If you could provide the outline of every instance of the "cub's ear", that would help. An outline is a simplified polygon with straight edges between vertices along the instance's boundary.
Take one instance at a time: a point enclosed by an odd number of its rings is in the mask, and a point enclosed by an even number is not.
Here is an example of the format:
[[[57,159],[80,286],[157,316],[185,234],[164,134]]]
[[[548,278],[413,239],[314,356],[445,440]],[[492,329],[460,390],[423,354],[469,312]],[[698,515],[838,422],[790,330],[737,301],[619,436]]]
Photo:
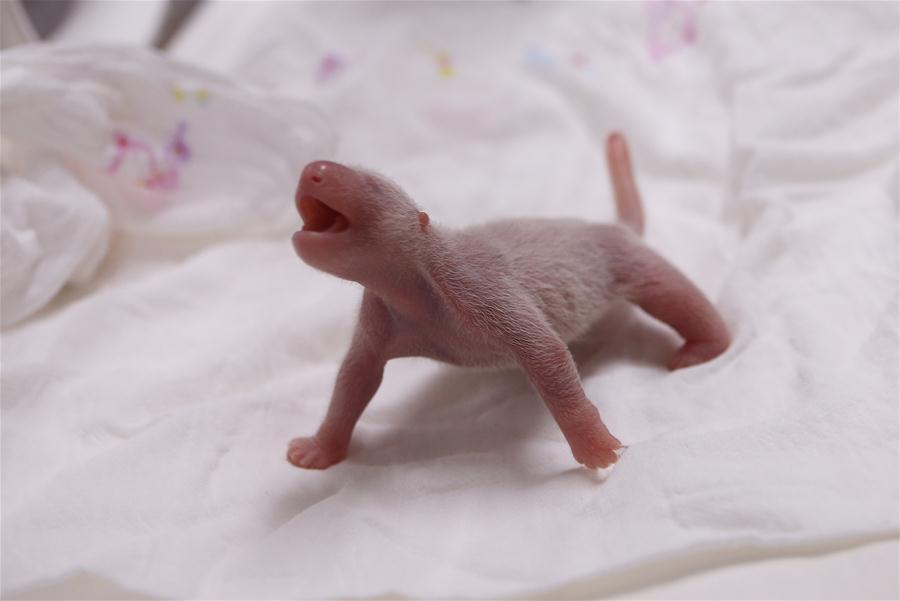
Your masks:
[[[430,221],[427,213],[420,211],[418,213],[418,219],[422,230],[425,230],[429,224]]]

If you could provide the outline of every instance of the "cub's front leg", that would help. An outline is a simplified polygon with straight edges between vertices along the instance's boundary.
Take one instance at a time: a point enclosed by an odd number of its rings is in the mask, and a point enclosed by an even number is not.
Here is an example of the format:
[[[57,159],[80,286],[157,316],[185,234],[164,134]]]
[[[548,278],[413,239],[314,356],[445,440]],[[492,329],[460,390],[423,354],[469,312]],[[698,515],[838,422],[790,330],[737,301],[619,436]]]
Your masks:
[[[576,460],[590,469],[609,467],[619,458],[616,452],[622,445],[609,431],[603,422],[597,409],[585,395],[574,361],[566,344],[553,329],[546,318],[534,305],[525,292],[517,288],[498,285],[485,286],[484,282],[496,283],[499,278],[484,277],[477,279],[457,271],[452,277],[438,283],[452,282],[456,285],[445,285],[443,291],[461,321],[470,327],[488,335],[507,348],[541,397],[564,435]]]
[[[295,466],[308,469],[325,469],[341,461],[346,457],[353,430],[362,413],[380,386],[386,361],[384,354],[387,331],[382,309],[367,295],[364,299],[359,319],[350,348],[340,368],[326,416],[315,435],[293,439],[289,444],[286,459]]]
[[[619,440],[610,433],[600,416],[599,412],[585,394],[572,356],[566,345],[538,315],[529,318],[523,315],[522,320],[513,330],[519,332],[506,339],[519,364],[545,403],[566,439],[576,461],[591,469],[604,468],[616,463],[618,456],[615,451],[622,446]]]

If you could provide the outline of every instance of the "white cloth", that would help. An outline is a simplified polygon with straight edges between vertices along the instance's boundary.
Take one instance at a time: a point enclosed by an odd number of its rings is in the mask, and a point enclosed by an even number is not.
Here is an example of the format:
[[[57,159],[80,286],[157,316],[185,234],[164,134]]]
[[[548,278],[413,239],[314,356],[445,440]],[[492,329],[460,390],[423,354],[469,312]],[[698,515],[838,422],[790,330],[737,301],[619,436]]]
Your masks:
[[[109,234],[109,217],[105,206],[69,172],[51,160],[45,160],[44,164],[32,167],[30,175],[5,171],[0,188],[2,195],[2,256],[0,284],[2,325],[6,326],[23,319],[43,306],[68,282],[84,282],[90,279],[107,250]]]
[[[630,447],[607,478],[579,469],[544,407],[519,374],[467,371],[413,358],[389,363],[382,387],[359,424],[349,460],[325,472],[298,471],[282,459],[289,438],[313,431],[323,415],[335,373],[351,334],[359,287],[315,272],[296,260],[286,238],[216,240],[186,257],[128,278],[125,259],[97,290],[6,332],[3,342],[3,591],[29,591],[80,572],[150,596],[205,598],[479,597],[540,595],[552,587],[586,577],[621,576],[675,564],[690,569],[751,557],[821,550],[898,536],[897,143],[897,6],[892,4],[699,4],[690,17],[666,4],[356,4],[276,3],[262,8],[241,4],[214,5],[204,36],[194,37],[191,55],[281,93],[311,98],[330,115],[343,140],[337,158],[385,171],[409,190],[438,223],[460,225],[501,217],[563,215],[599,219],[613,215],[602,153],[603,137],[614,127],[629,136],[648,219],[648,241],[686,271],[719,305],[736,338],[728,354],[709,364],[669,374],[662,367],[677,341],[672,333],[632,310],[615,315],[582,363],[585,388],[612,431]],[[281,182],[265,199],[290,206],[294,182]],[[241,47],[213,52],[225,37]]]
[[[332,151],[333,135],[317,112],[301,102],[255,92],[204,71],[182,65],[150,52],[126,48],[61,48],[37,45],[4,52],[2,65],[3,175],[3,325],[8,325],[37,310],[80,270],[86,278],[104,255],[111,224],[121,235],[149,235],[177,238],[234,237],[284,230],[292,219],[293,209],[279,197],[282,190],[292,185],[298,171],[307,161]]]

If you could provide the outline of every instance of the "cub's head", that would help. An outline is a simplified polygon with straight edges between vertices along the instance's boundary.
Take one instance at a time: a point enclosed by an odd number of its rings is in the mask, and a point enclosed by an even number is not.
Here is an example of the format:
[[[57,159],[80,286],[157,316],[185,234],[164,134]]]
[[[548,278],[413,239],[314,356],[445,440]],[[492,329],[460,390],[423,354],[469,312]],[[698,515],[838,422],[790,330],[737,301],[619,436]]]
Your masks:
[[[343,278],[357,281],[399,262],[406,255],[416,252],[429,225],[428,218],[397,185],[375,173],[326,161],[316,161],[307,165],[301,174],[295,198],[296,205],[304,226],[293,235],[292,241],[298,256],[310,266]]]

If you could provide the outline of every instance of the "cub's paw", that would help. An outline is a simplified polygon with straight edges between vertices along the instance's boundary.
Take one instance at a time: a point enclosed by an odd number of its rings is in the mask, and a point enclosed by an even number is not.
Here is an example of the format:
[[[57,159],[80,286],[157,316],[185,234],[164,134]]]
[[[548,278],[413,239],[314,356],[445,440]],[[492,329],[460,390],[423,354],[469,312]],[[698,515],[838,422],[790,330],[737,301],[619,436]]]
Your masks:
[[[607,468],[616,462],[618,458],[616,451],[622,447],[620,442],[602,427],[582,430],[567,437],[574,457],[581,464],[590,469]]]
[[[685,343],[672,357],[667,366],[670,371],[676,370],[689,367],[707,362],[719,356],[728,348],[729,344],[727,340],[716,340],[714,341],[690,341]]]
[[[291,440],[287,452],[287,460],[292,464],[298,467],[308,469],[325,469],[343,460],[346,456],[346,449],[323,446],[316,437],[303,437]]]

